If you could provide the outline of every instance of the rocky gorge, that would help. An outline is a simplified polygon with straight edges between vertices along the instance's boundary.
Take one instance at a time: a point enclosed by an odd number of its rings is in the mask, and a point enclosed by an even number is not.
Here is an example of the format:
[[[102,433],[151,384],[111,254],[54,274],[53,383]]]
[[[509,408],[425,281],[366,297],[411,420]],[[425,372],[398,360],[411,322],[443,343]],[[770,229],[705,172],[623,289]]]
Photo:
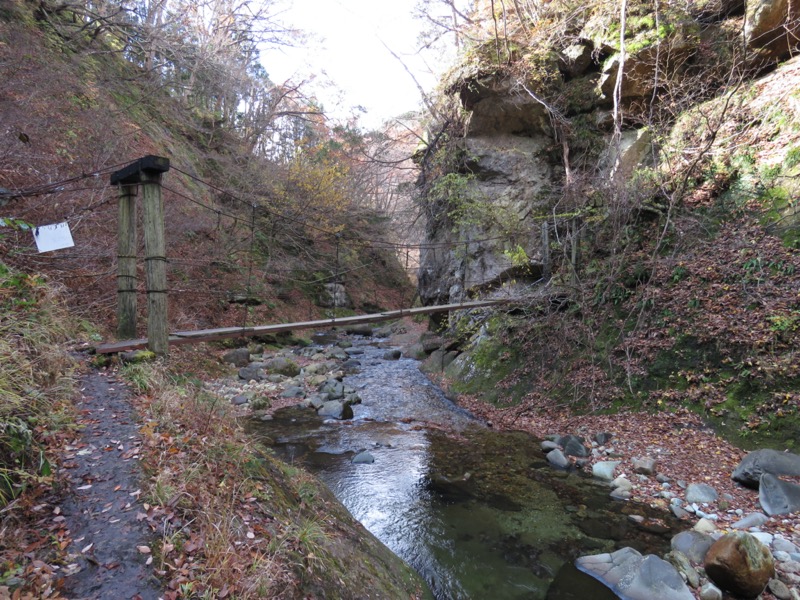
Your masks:
[[[506,415],[485,405],[477,411],[486,423],[498,429],[522,429],[541,437],[542,454],[553,469],[582,472],[598,484],[607,486],[611,497],[618,502],[648,505],[678,518],[684,530],[671,538],[670,550],[662,556],[643,555],[634,548],[624,546],[606,554],[586,554],[576,561],[577,568],[601,581],[621,597],[638,599],[723,598],[724,592],[747,598],[797,599],[800,586],[800,537],[795,505],[776,509],[784,500],[795,501],[795,484],[782,478],[797,476],[798,456],[766,452],[746,454],[725,443],[689,413],[670,416],[653,416],[641,424],[642,415],[543,419],[536,423],[523,419],[505,423]],[[359,402],[359,391],[347,384],[345,375],[359,370],[363,350],[349,342],[347,334],[328,339],[328,344],[269,351],[257,346],[231,351],[220,357],[236,371],[231,376],[207,384],[207,389],[240,407],[241,415],[267,420],[282,407],[300,404],[324,418],[345,421],[352,416],[351,407]],[[362,327],[359,338],[380,347],[380,360],[391,361],[410,355],[419,360],[422,343],[412,343],[421,330],[417,324],[400,322],[374,331]],[[657,522],[633,512],[628,517],[636,528],[659,528]],[[353,464],[375,462],[368,449],[353,448]],[[782,476],[775,496],[766,497],[763,481]],[[759,493],[745,487],[759,481],[763,482]],[[427,355],[440,350],[428,340]],[[475,405],[466,397],[461,404],[475,410]]]

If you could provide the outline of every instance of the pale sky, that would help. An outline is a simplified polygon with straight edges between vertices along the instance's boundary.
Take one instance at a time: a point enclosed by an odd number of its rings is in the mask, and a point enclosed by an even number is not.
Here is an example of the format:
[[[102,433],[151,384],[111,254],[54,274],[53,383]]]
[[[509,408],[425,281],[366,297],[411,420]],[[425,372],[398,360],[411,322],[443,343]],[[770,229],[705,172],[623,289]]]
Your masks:
[[[327,111],[337,118],[346,118],[352,107],[360,105],[369,111],[359,119],[363,126],[376,127],[385,120],[419,107],[421,102],[417,87],[401,63],[383,46],[382,41],[403,59],[423,87],[430,92],[437,80],[430,70],[442,71],[447,66],[441,56],[426,57],[435,64],[426,65],[422,58],[414,54],[422,23],[411,16],[417,0],[294,0],[280,17],[283,22],[308,32],[312,37],[304,47],[264,51],[261,60],[272,80],[279,83],[291,78],[295,80],[311,74],[319,74],[317,82],[312,89]],[[338,89],[325,86],[323,71]]]

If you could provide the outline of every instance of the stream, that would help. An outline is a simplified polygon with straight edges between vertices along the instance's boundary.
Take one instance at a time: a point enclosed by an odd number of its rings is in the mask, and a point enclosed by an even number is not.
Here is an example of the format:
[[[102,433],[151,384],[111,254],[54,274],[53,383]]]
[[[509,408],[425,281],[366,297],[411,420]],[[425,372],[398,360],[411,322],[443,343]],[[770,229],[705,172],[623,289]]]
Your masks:
[[[576,557],[631,546],[644,553],[663,553],[673,532],[663,513],[647,513],[647,506],[610,500],[608,487],[579,472],[564,472],[549,467],[536,439],[526,433],[494,431],[451,402],[419,369],[417,360],[383,360],[387,347],[372,339],[353,338],[353,357],[361,362],[360,371],[346,377],[344,382],[356,389],[363,402],[355,407],[352,421],[324,420],[309,408],[294,407],[278,411],[270,421],[251,420],[248,428],[287,462],[302,465],[321,479],[347,508],[375,536],[422,575],[436,599],[546,599],[551,600],[616,598],[608,589],[571,566]],[[353,464],[352,457],[363,449],[375,457],[373,464]],[[638,524],[629,515],[641,515],[645,520]]]

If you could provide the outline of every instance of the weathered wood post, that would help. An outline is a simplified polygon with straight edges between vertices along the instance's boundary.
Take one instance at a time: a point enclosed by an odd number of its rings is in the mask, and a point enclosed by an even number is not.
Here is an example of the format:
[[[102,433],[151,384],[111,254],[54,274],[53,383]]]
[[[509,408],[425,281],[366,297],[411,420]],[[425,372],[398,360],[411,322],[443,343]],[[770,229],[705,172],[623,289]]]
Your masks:
[[[117,338],[121,340],[136,338],[137,288],[136,257],[137,250],[136,213],[136,198],[138,190],[138,185],[119,185],[118,224],[118,242],[117,275],[118,291],[117,314]]]
[[[580,222],[578,218],[573,218],[572,223],[571,252],[571,260],[570,260],[572,269],[571,278],[571,282],[574,287],[579,286],[578,269],[578,265],[580,257],[580,235],[581,231],[580,226]]]
[[[169,170],[169,159],[150,155],[142,158],[111,175],[111,184],[125,186],[142,185],[142,206],[145,248],[145,260],[148,318],[147,328],[148,348],[154,353],[164,356],[168,354],[167,290],[166,267],[166,252],[163,202],[161,194],[161,175]]]
[[[542,223],[541,228],[541,244],[542,266],[542,279],[547,282],[551,276],[550,242],[549,241],[549,224],[546,218]]]

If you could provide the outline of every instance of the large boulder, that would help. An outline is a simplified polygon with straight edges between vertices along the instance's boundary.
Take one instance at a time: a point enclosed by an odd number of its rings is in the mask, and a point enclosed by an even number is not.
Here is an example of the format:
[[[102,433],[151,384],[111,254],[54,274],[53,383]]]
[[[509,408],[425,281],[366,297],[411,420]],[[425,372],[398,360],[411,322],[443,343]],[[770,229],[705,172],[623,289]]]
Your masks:
[[[755,489],[759,487],[760,480],[763,473],[769,473],[776,476],[780,475],[795,476],[800,475],[800,456],[796,454],[781,452],[769,449],[762,449],[751,452],[741,461],[732,474],[732,478],[743,485]]]
[[[614,480],[614,471],[621,461],[603,461],[595,463],[592,467],[592,475],[597,478],[609,481]]]
[[[329,399],[334,400],[344,398],[346,392],[345,388],[346,388],[345,384],[337,379],[330,378],[326,380],[319,386],[317,391],[322,394],[327,394]]]
[[[633,548],[623,548],[613,553],[580,557],[575,564],[578,569],[600,581],[620,597],[629,600],[694,600],[694,596],[674,566],[654,555],[643,556]]]
[[[333,418],[339,420],[347,420],[353,418],[353,411],[351,405],[337,400],[333,400],[322,403],[324,404],[318,409],[317,413],[319,416]]]
[[[353,324],[345,326],[345,333],[352,335],[357,335],[369,337],[373,335],[374,329],[370,324]]]
[[[238,348],[228,352],[223,355],[222,360],[225,364],[232,364],[236,367],[246,367],[250,362],[250,353],[249,349],[245,347],[246,348]]]
[[[260,363],[253,363],[252,365],[241,368],[238,372],[238,377],[243,380],[248,381],[260,381],[264,379],[265,375],[263,368],[259,367]]]
[[[583,442],[583,438],[570,434],[571,435],[560,436],[556,441],[562,448],[565,455],[570,456],[583,457],[587,457],[591,454]]]
[[[284,357],[279,356],[269,360],[264,363],[264,369],[267,373],[283,375],[289,377],[296,377],[300,372],[300,367],[293,361]]]
[[[749,533],[737,531],[725,535],[713,544],[706,555],[704,565],[706,573],[711,580],[722,589],[744,598],[756,598],[765,588],[769,580],[775,573],[774,561],[770,550]]]
[[[785,55],[798,43],[795,35],[798,31],[797,19],[800,14],[796,5],[788,0],[754,0],[747,3],[745,18],[744,34],[747,44],[752,48],[759,49],[765,58],[777,58]]]
[[[718,498],[718,492],[711,486],[701,483],[691,483],[686,490],[686,501],[689,503],[710,503],[716,501]]]
[[[761,476],[759,488],[759,502],[766,513],[771,516],[789,514],[800,511],[800,485],[782,480],[769,473],[765,473]]]

